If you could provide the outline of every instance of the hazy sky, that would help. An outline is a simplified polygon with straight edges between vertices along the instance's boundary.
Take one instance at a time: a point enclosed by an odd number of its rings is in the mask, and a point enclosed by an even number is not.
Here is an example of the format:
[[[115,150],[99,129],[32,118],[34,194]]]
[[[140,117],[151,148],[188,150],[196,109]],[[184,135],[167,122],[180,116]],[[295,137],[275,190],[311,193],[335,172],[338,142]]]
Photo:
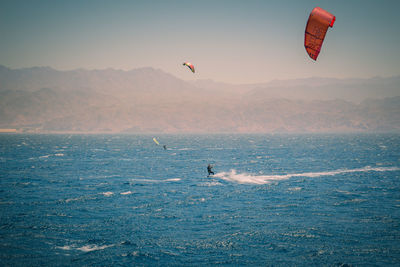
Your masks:
[[[77,68],[96,69],[112,68],[127,70],[148,66],[163,70],[185,80],[206,79],[234,83],[247,83],[264,82],[276,79],[304,78],[314,76],[337,77],[367,77],[400,75],[400,0],[331,0],[327,1],[297,0],[256,1],[210,0],[157,1],[153,0],[135,1],[92,1],[78,0],[59,1],[55,0],[41,1],[0,0],[0,64],[12,68],[39,66],[48,66],[61,70],[68,70]],[[311,61],[304,48],[304,30],[310,12],[317,5],[336,15],[335,26],[328,31],[318,62]],[[181,65],[185,61],[191,61],[196,66],[196,75]]]

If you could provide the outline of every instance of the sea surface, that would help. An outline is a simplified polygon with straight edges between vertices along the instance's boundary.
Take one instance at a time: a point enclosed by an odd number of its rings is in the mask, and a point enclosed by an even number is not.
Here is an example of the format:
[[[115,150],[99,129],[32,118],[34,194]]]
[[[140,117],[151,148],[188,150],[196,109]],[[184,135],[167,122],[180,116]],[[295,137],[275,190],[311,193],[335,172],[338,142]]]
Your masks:
[[[400,266],[400,134],[226,135],[46,135],[0,134],[0,266],[279,266]],[[207,163],[212,163],[215,176],[207,177]],[[155,136],[161,145],[152,141]]]

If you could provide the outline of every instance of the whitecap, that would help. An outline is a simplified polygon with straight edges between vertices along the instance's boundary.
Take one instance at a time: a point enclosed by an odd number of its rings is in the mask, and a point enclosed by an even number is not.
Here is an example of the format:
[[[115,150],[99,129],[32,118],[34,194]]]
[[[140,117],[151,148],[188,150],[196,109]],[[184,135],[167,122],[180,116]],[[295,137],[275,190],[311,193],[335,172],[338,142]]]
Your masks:
[[[89,252],[97,250],[102,250],[111,247],[115,246],[113,245],[105,245],[101,246],[95,245],[86,245],[81,247],[77,247],[73,245],[72,246],[66,245],[61,247],[60,246],[56,247],[56,248],[64,250],[77,250],[85,252]]]
[[[72,201],[77,201],[83,199],[82,197],[77,197],[79,198],[70,198],[65,200],[66,203],[68,203]]]
[[[335,191],[339,193],[341,193],[347,195],[354,194],[348,191],[336,189]]]
[[[119,194],[124,195],[128,195],[133,193],[130,191],[126,191],[128,192],[122,192]]]
[[[178,178],[171,178],[169,179],[163,180],[167,182],[168,180],[168,182],[171,181],[179,181],[182,179]]]
[[[122,158],[118,160],[125,161],[135,161],[135,159],[129,158]]]
[[[363,199],[356,198],[354,199],[347,200],[340,202],[333,203],[335,204],[333,205],[337,206],[349,204],[357,204],[365,202],[367,202],[367,200]]]
[[[99,250],[101,250],[111,247],[115,246],[113,245],[105,245],[101,246],[93,245],[88,245],[84,246],[76,249],[84,252],[89,252]]]
[[[222,185],[221,183],[216,181],[211,181],[213,182],[206,182],[201,184],[200,186],[206,186],[210,187],[213,186],[217,186]]]
[[[289,191],[298,191],[302,190],[302,187],[291,187],[293,188],[288,188]]]
[[[149,183],[159,182],[159,180],[149,179],[131,179],[132,182],[151,182]]]
[[[62,247],[56,247],[56,248],[64,250],[70,250],[73,248],[70,246],[66,245]]]
[[[100,193],[102,194],[107,197],[108,197],[114,194],[113,192],[102,192],[104,193]]]
[[[97,198],[94,196],[81,196],[79,197],[66,199],[65,202],[68,203],[72,201],[79,201],[92,200]]]
[[[155,183],[170,182],[174,182],[179,181],[182,179],[180,178],[171,178],[162,180],[152,179],[131,179],[131,182],[138,182]]]

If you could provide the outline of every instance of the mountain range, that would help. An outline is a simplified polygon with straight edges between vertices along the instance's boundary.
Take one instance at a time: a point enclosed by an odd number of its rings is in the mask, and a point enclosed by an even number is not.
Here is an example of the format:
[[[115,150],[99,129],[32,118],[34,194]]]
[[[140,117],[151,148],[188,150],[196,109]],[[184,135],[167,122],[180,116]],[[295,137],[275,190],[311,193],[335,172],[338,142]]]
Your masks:
[[[207,80],[185,81],[158,69],[150,68],[142,68],[126,71],[113,69],[60,71],[47,67],[38,67],[19,69],[11,69],[0,65],[0,129],[15,129],[19,132],[57,133],[62,132],[93,133],[220,133],[227,132],[231,133],[340,132],[398,132],[400,128],[400,76],[363,79],[310,78],[287,80],[277,80],[261,84],[249,84],[235,85]]]

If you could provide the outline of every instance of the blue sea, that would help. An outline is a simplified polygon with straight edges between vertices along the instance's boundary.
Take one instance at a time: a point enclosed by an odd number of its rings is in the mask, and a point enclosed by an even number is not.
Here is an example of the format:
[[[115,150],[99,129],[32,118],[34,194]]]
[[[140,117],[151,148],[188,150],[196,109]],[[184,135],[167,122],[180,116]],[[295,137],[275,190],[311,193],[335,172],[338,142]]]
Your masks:
[[[400,266],[400,134],[346,134],[228,135],[56,135],[0,134],[0,266],[7,266],[239,266]],[[214,176],[207,178],[207,166],[213,164]],[[161,145],[152,141],[155,136]]]

